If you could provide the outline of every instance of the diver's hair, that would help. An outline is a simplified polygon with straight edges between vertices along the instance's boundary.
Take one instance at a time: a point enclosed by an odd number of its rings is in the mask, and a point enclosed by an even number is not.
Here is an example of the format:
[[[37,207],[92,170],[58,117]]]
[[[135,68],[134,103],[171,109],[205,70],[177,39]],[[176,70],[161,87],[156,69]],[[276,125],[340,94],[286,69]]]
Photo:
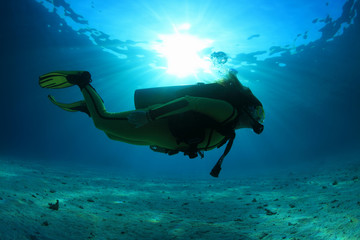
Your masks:
[[[230,72],[225,76],[225,77],[218,80],[217,83],[227,88],[229,87],[239,89],[243,89],[244,87],[240,82],[236,75],[234,73]]]
[[[241,109],[245,106],[262,106],[261,102],[254,96],[249,88],[242,85],[237,77],[234,73],[230,72],[224,77],[216,82],[221,85],[226,89],[227,89],[227,93],[226,97],[228,101],[232,103],[236,108]]]

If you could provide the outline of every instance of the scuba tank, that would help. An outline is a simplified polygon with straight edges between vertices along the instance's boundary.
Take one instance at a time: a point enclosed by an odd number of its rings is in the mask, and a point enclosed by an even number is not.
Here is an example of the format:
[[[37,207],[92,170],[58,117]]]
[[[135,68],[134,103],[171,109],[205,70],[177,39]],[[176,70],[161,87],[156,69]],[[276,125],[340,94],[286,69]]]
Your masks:
[[[188,86],[179,86],[159,87],[153,88],[139,89],[135,90],[134,98],[135,108],[137,109],[146,108],[153,105],[158,104],[163,104],[170,101],[174,100],[179,97],[181,97],[179,93],[179,91],[186,89],[193,86],[186,85]]]
[[[146,108],[153,105],[158,104],[163,104],[181,97],[187,96],[202,97],[221,99],[226,96],[222,93],[224,88],[219,84],[215,83],[209,84],[199,83],[195,85],[172,86],[166,87],[158,87],[154,88],[140,89],[136,90],[134,96],[135,108],[137,109]]]

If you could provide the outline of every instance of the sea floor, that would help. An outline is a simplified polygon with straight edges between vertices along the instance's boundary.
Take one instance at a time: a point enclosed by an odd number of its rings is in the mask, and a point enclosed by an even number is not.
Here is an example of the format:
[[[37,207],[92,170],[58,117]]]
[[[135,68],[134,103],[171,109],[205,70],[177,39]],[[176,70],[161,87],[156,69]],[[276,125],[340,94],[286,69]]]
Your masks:
[[[19,162],[0,160],[0,240],[45,240],[52,239],[56,240],[69,239],[83,240],[100,239],[108,240],[129,239],[234,239],[242,240],[259,239],[291,239],[360,240],[360,169],[356,167],[338,170],[324,171],[314,174],[298,174],[290,173],[275,177],[269,176],[233,179],[181,179],[116,177],[89,171],[70,171],[64,168],[49,168],[34,164],[23,164]]]

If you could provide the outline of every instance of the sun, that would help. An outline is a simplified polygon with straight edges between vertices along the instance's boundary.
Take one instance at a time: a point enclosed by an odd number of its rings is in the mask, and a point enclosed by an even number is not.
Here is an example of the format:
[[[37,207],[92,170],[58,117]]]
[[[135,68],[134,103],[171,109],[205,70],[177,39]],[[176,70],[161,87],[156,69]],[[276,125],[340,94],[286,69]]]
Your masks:
[[[194,75],[202,71],[207,72],[209,71],[210,63],[207,59],[200,54],[202,50],[209,47],[213,41],[208,39],[200,39],[199,37],[183,32],[178,31],[174,34],[166,35],[159,35],[160,43],[154,46],[155,50],[163,57],[167,58],[167,73],[175,75],[179,77],[186,77],[190,75]],[[187,30],[190,28],[190,24],[183,24],[181,30]]]

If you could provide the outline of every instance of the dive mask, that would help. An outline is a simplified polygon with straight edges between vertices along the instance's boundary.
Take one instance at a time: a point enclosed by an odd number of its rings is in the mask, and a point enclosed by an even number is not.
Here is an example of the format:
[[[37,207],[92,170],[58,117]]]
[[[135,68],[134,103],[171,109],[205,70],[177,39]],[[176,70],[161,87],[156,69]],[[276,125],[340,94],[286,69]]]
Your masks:
[[[257,106],[255,107],[253,106],[249,108],[249,113],[256,122],[257,120],[257,122],[262,124],[263,123],[265,118],[265,114],[264,110],[262,106]]]
[[[252,126],[255,133],[259,134],[263,132],[264,126],[261,124],[263,123],[265,118],[265,114],[264,110],[262,106],[258,105],[258,106],[255,107],[255,106],[248,107],[246,111],[245,111],[253,121]]]

